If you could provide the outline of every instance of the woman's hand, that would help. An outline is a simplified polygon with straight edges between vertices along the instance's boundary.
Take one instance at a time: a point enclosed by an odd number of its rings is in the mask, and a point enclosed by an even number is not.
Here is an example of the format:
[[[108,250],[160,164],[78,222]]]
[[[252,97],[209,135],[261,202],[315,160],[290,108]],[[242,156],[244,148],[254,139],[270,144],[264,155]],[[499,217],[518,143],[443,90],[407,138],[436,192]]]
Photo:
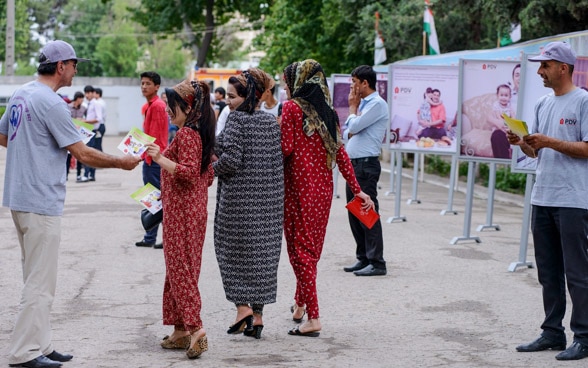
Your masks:
[[[362,209],[365,211],[367,211],[371,209],[374,209],[375,211],[375,205],[373,201],[372,202],[371,197],[362,191],[355,196],[359,197],[363,202],[362,205]]]
[[[150,156],[153,160],[157,162],[161,157],[160,148],[157,144],[153,143],[149,143],[147,144],[146,145],[147,149],[146,154]]]

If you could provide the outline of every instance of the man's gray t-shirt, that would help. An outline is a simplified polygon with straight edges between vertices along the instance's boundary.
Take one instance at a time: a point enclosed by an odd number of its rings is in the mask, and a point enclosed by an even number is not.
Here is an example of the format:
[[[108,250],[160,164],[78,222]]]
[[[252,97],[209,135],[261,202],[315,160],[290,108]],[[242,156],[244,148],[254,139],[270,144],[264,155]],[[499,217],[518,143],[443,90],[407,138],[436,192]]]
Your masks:
[[[3,200],[3,205],[13,210],[53,216],[62,216],[66,190],[66,170],[65,166],[67,155],[66,147],[82,140],[72,121],[71,116],[65,101],[46,85],[37,81],[33,81],[24,85],[16,91],[10,100],[5,113],[0,120],[0,134],[7,135],[7,153]]]
[[[549,148],[543,148],[539,150],[536,182],[533,188],[531,203],[540,206],[578,208],[588,209],[588,158],[574,158]],[[552,93],[540,98],[535,107],[535,130],[531,133],[540,133],[560,140],[572,142],[588,141],[588,93],[580,88],[561,96],[556,96]]]

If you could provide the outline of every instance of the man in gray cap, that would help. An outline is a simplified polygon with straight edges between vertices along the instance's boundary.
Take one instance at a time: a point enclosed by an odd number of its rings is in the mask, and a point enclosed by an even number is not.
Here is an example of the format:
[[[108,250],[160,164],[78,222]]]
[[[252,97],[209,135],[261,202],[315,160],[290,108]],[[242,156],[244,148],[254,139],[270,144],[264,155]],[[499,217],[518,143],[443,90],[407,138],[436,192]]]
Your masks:
[[[542,286],[545,318],[541,326],[543,331],[540,337],[531,343],[521,345],[516,348],[518,352],[532,352],[546,350],[566,350],[555,356],[559,360],[576,360],[588,357],[588,93],[573,84],[572,77],[576,56],[569,44],[562,42],[553,42],[546,45],[541,55],[528,59],[541,63],[537,72],[543,79],[544,86],[551,88],[553,92],[539,99],[535,106],[535,126],[530,135],[520,137],[509,131],[508,138],[511,144],[518,145],[530,157],[538,157],[538,163],[532,195],[532,229],[539,282]],[[570,327],[574,334],[574,342],[566,349],[566,337],[562,323],[566,308],[566,280],[572,303],[572,310]]]
[[[77,63],[88,60],[77,57],[72,46],[64,41],[54,41],[48,43],[40,53],[37,79],[22,86],[12,96],[0,121],[0,145],[7,147],[6,166],[3,200],[3,206],[10,208],[20,245],[22,256],[23,288],[20,308],[11,340],[9,352],[9,366],[14,367],[41,368],[60,367],[61,363],[72,359],[72,355],[55,352],[51,340],[50,312],[56,289],[58,249],[60,242],[60,226],[66,191],[66,174],[63,167],[68,151],[80,161],[94,167],[113,167],[130,170],[136,167],[141,160],[131,156],[115,157],[86,146],[74,125],[66,103],[56,92],[60,87],[71,86],[73,77],[77,72]]]

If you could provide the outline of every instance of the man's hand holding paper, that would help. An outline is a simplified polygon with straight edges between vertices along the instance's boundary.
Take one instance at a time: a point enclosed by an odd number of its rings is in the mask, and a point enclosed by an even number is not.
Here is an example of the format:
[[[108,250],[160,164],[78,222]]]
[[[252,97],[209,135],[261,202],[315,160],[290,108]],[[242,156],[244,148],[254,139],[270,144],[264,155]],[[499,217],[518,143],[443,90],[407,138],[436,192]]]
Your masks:
[[[526,122],[512,118],[507,115],[503,113],[502,116],[506,125],[507,125],[510,130],[511,131],[517,135],[522,138],[528,135],[529,135],[529,133],[528,128]]]

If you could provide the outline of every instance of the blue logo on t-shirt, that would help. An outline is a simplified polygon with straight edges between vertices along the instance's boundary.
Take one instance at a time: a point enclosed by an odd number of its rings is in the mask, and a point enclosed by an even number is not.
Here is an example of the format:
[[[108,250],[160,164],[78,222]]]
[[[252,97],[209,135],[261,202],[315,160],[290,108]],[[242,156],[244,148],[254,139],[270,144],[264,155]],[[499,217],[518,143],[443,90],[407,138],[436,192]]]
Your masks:
[[[14,139],[18,131],[21,122],[22,116],[23,107],[19,104],[20,105],[12,105],[10,109],[9,116],[9,121],[12,127],[14,127],[14,133],[11,135],[10,140],[11,141]]]

